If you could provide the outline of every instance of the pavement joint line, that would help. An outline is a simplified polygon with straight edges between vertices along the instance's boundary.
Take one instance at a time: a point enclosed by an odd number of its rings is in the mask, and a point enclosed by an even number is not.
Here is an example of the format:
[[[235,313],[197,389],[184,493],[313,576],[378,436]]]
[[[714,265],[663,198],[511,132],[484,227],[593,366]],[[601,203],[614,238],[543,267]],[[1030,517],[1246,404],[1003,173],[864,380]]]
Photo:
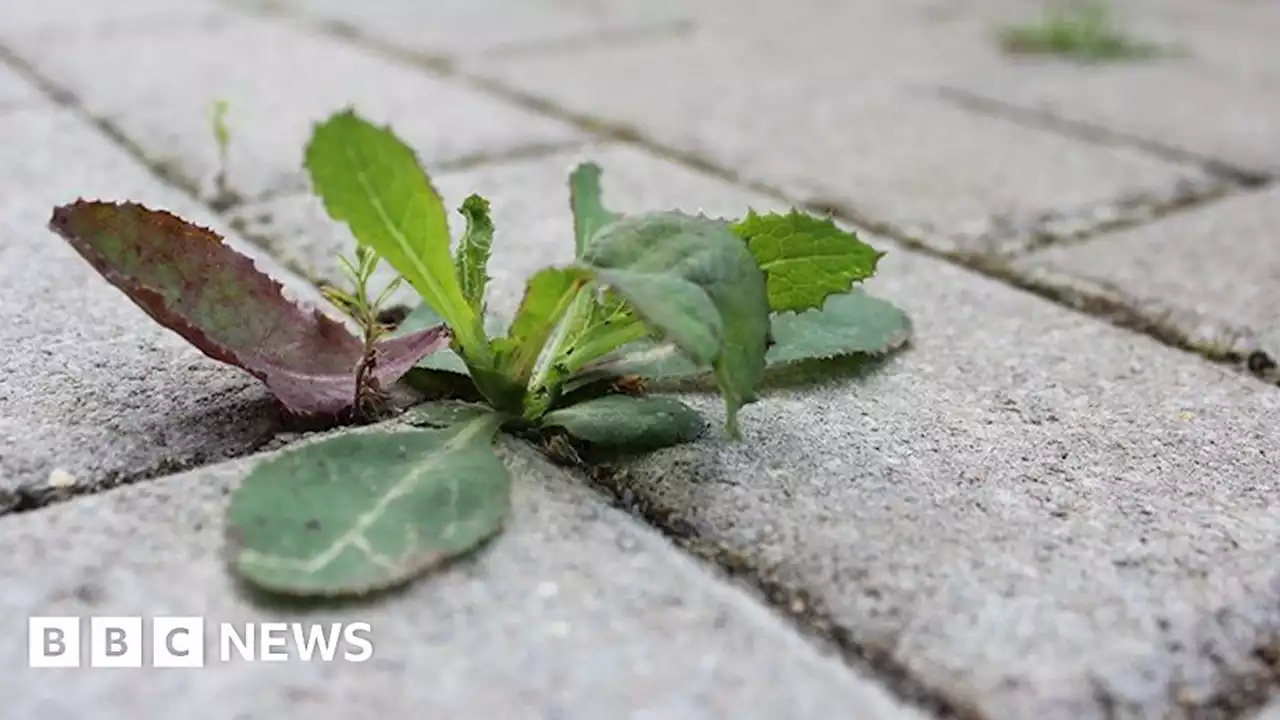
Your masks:
[[[1088,143],[1105,147],[1126,146],[1134,148],[1170,162],[1200,166],[1209,172],[1223,177],[1243,188],[1257,188],[1268,184],[1276,178],[1272,173],[1247,169],[1219,159],[1128,133],[1114,130],[1095,123],[1067,118],[1050,111],[1031,108],[1004,101],[965,89],[946,85],[938,85],[933,88],[939,97],[959,107],[985,116],[1000,118],[1036,129],[1047,130]]]

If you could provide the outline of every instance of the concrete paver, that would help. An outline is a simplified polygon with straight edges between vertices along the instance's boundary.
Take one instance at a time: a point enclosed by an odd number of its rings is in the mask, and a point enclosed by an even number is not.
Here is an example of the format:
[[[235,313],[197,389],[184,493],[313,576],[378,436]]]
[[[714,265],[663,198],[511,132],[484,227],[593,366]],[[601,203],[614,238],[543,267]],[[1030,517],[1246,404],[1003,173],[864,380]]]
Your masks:
[[[0,22],[0,42],[14,42],[34,32],[65,32],[72,29],[92,31],[98,33],[128,32],[142,28],[155,30],[184,23],[205,24],[218,14],[217,4],[211,0],[186,0],[176,3],[171,0],[119,0],[109,3],[99,3],[92,0],[5,0]]]
[[[1273,353],[1280,351],[1280,322],[1273,309],[1280,304],[1280,251],[1272,241],[1280,216],[1280,190],[1273,188],[1247,192],[1200,208],[1168,216],[1125,232],[1099,236],[1086,242],[1047,249],[1018,262],[1019,269],[1030,274],[1043,270],[1079,277],[1084,284],[1106,283],[1135,298],[1144,298],[1164,306],[1185,309],[1187,317],[1214,319],[1238,332],[1247,330],[1251,340]],[[1203,327],[1186,327],[1188,334],[1204,333]]]
[[[14,294],[0,309],[0,433],[0,514],[18,500],[12,493],[20,487],[42,492],[61,482],[63,491],[89,488],[244,453],[264,441],[274,429],[270,401],[260,383],[247,374],[214,361],[156,324],[45,227],[53,207],[81,197],[133,201],[176,212],[195,222],[218,228],[221,224],[181,193],[162,184],[144,167],[86,123],[63,109],[18,110],[0,115],[0,168],[0,284]],[[277,268],[260,260],[259,266],[287,281]],[[72,480],[49,477],[56,469],[71,474]]]
[[[514,509],[506,531],[477,556],[372,604],[313,610],[257,606],[232,584],[221,561],[224,495],[242,477],[250,463],[236,461],[6,519],[0,526],[0,576],[6,581],[0,604],[9,629],[0,639],[0,691],[6,716],[55,720],[96,717],[225,719],[255,717],[297,717],[310,712],[322,717],[577,718],[728,718],[856,717],[883,720],[924,720],[833,659],[821,655],[743,592],[721,582],[645,528],[527,450],[507,453],[515,476]],[[26,670],[25,618],[31,615],[202,616],[207,620],[204,669]],[[273,621],[306,623],[369,622],[373,657],[362,664],[312,661],[270,662],[219,661],[216,624]]]
[[[1280,169],[1280,104],[1274,82],[1216,70],[1189,61],[1179,62],[1133,63],[1088,67],[1050,61],[1031,61],[960,70],[940,81],[946,85],[1025,109],[1047,112],[1068,120],[1083,122],[1212,159],[1252,173],[1269,174]]]
[[[615,39],[626,41],[628,36],[684,32],[689,9],[665,0],[641,3],[618,0],[532,0],[515,4],[502,0],[452,0],[448,2],[406,3],[399,0],[372,0],[355,4],[341,0],[285,0],[280,4],[284,10],[304,17],[348,24],[390,43],[420,52],[463,57],[484,53],[528,52],[576,43]],[[255,0],[233,0],[236,5],[252,5]]]
[[[478,72],[583,114],[628,125],[663,144],[713,162],[746,179],[774,186],[801,200],[836,201],[872,219],[915,234],[981,233],[996,217],[1017,220],[1054,208],[1087,205],[1134,190],[1165,188],[1199,171],[1166,163],[1129,149],[1091,145],[1049,132],[963,110],[935,95],[930,88],[902,80],[892,68],[881,74],[869,71],[883,45],[850,49],[836,44],[819,53],[795,39],[786,48],[718,35],[541,57],[477,63]]]
[[[6,66],[0,64],[0,110],[17,105],[25,105],[37,102],[41,97],[39,92],[34,87],[18,74]]]
[[[305,188],[301,154],[314,123],[351,104],[377,122],[394,122],[425,158],[438,161],[485,153],[497,153],[531,144],[571,140],[576,133],[566,125],[514,108],[466,88],[434,78],[413,67],[379,58],[335,40],[318,37],[288,24],[227,14],[210,26],[181,26],[162,32],[123,35],[32,33],[11,41],[13,50],[56,84],[73,93],[92,114],[114,124],[150,158],[210,198],[216,194],[213,181],[220,166],[210,120],[214,102],[228,101],[231,136],[228,174],[232,189],[247,198]],[[163,65],[166,74],[156,75],[155,67]]]

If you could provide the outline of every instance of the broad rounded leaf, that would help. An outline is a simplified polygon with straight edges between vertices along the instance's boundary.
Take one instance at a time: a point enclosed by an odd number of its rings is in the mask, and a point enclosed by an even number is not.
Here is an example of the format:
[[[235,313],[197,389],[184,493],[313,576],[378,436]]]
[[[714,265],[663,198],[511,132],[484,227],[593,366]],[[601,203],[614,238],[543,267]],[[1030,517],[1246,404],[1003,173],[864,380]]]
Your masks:
[[[491,446],[498,419],[490,415],[446,430],[411,430],[340,435],[290,450],[257,465],[234,493],[228,513],[228,541],[232,566],[246,581],[266,590],[297,596],[357,595],[398,585],[451,558],[471,550],[501,529],[510,507],[510,474]]]
[[[306,311],[283,296],[281,284],[258,270],[251,259],[230,248],[218,234],[163,211],[154,211],[133,203],[115,203],[81,201],[55,209],[49,224],[94,268],[159,323],[172,330],[213,359],[237,366],[259,378],[288,411],[301,415],[332,415],[351,407],[355,393],[355,370],[362,356],[362,343],[339,323],[316,310]],[[446,346],[450,337],[444,327],[436,323],[379,343],[375,376],[384,386],[397,380],[422,357]]]
[[[625,217],[599,230],[582,259],[597,281],[614,288],[643,320],[646,326],[677,346],[699,365],[711,364],[726,405],[726,428],[730,436],[738,436],[737,413],[742,406],[756,399],[756,389],[763,373],[769,319],[765,277],[743,242],[721,221],[669,212]]]
[[[448,428],[493,413],[491,409],[482,404],[451,400],[438,400],[419,404],[406,411],[400,418],[401,422],[421,427]]]
[[[635,397],[627,395],[608,395],[549,412],[541,419],[544,426],[561,428],[576,438],[598,445],[632,449],[655,449],[694,440],[704,431],[706,423],[698,413],[675,399],[663,397]]]
[[[775,344],[767,355],[769,366],[855,354],[881,355],[899,348],[909,340],[913,328],[906,313],[891,303],[856,289],[848,293],[830,296],[820,310],[810,310],[797,314],[787,313],[774,316],[772,325]]]
[[[734,232],[746,241],[759,266],[766,273],[770,306],[773,311],[797,311],[820,307],[828,296],[848,291],[853,284],[874,276],[879,259],[884,255],[859,239],[856,234],[842,230],[828,218],[818,218],[793,210],[787,214],[758,215],[753,211],[744,219],[732,226]]]

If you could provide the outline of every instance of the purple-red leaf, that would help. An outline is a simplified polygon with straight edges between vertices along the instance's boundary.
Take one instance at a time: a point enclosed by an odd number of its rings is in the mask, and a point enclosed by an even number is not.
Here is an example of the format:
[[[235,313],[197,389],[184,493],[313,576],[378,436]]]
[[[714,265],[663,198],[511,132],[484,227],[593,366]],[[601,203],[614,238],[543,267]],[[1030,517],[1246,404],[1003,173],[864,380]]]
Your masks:
[[[258,378],[289,411],[301,415],[332,415],[350,408],[355,398],[355,373],[362,356],[362,342],[338,322],[313,309],[309,312],[283,296],[281,284],[258,270],[251,259],[230,248],[218,234],[163,211],[154,211],[134,203],[112,203],[81,200],[55,209],[49,224],[94,268],[159,323],[179,334],[211,358],[243,368]],[[439,324],[423,331],[379,342],[374,375],[383,387],[397,380],[422,357],[446,346],[450,339],[447,328]]]

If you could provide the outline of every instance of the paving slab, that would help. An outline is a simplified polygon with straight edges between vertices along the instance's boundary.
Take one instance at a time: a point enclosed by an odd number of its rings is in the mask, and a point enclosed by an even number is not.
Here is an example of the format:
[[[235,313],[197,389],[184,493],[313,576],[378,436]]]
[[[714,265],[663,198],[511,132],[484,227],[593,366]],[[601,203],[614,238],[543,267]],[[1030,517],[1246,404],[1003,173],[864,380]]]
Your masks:
[[[595,162],[603,168],[602,184],[607,204],[621,212],[675,209],[718,217],[743,217],[749,206],[760,211],[782,209],[776,200],[747,194],[730,184],[683,169],[628,146],[608,143],[544,157],[431,175],[449,208],[457,208],[471,193],[478,193],[490,201],[496,232],[487,301],[491,310],[510,318],[522,297],[525,279],[544,266],[570,263],[573,259],[573,224],[569,206],[568,175],[579,162]],[[239,227],[271,255],[306,277],[331,283],[343,281],[338,256],[351,254],[356,244],[345,224],[333,223],[318,200],[311,195],[294,195],[237,209],[233,214]],[[413,306],[420,301],[410,288],[394,296],[394,300]],[[451,213],[450,223],[457,240],[465,226],[459,213]],[[383,285],[395,276],[386,266],[375,282]]]
[[[1277,701],[1270,704],[1256,715],[1252,720],[1280,720],[1280,701]]]
[[[233,192],[249,198],[305,188],[302,154],[314,123],[351,104],[376,123],[393,122],[424,157],[432,161],[452,160],[574,139],[575,131],[566,125],[504,104],[486,95],[434,77],[419,68],[377,57],[346,43],[284,23],[226,13],[211,27],[177,27],[149,34],[32,33],[10,42],[13,50],[55,84],[72,93],[94,116],[108,120],[155,162],[209,199],[217,196],[214,180],[220,166],[210,118],[215,101],[228,101],[230,134],[228,177]],[[165,75],[154,73],[157,66],[166,67]]]
[[[1015,262],[1017,270],[1030,274],[1051,273],[1069,284],[1074,277],[1083,289],[1102,283],[1132,298],[1141,311],[1143,305],[1182,310],[1179,316],[1199,320],[1182,329],[1189,335],[1215,338],[1232,345],[1228,331],[1239,336],[1235,341],[1274,354],[1280,351],[1280,320],[1273,311],[1280,303],[1280,251],[1274,243],[1275,229],[1280,221],[1280,188],[1265,188],[1246,192],[1184,212],[1173,214],[1124,232],[1102,235],[1088,241],[1049,248]]]
[[[156,30],[177,24],[205,24],[218,14],[217,4],[209,0],[184,0],[178,4],[170,0],[122,0],[104,3],[93,0],[5,0],[4,8],[0,13],[0,43],[19,39],[32,32],[48,31],[63,32],[73,28],[91,30],[97,33],[129,32],[144,28]]]
[[[1185,57],[1154,62],[1082,66],[1050,60],[1030,60],[958,69],[938,81],[945,86],[1020,109],[1050,114],[1063,119],[1084,123],[1208,158],[1249,173],[1269,175],[1280,169],[1280,97],[1276,92],[1276,81],[1230,72]]]
[[[917,326],[913,346],[878,370],[843,379],[809,372],[810,384],[778,388],[743,413],[744,442],[713,440],[656,454],[625,467],[611,485],[723,557],[725,553],[791,591],[867,649],[890,654],[924,682],[991,717],[1084,718],[1193,716],[1258,703],[1256,687],[1275,690],[1272,674],[1253,654],[1280,637],[1280,570],[1272,560],[1280,545],[1280,437],[1280,395],[1260,383],[935,261],[892,250],[871,289],[906,307]],[[715,399],[697,398],[697,407],[719,418]]]
[[[36,102],[41,98],[41,94],[24,78],[7,66],[0,64],[0,110],[13,106],[28,105]]]
[[[867,69],[880,66],[901,33],[886,31],[880,42],[820,45],[822,53],[793,37],[768,43],[716,34],[616,48],[595,48],[552,56],[476,62],[475,72],[591,117],[625,125],[669,147],[723,167],[743,179],[770,185],[804,201],[835,202],[875,221],[921,236],[981,232],[998,219],[1018,219],[1056,208],[1088,205],[1129,192],[1169,187],[1200,171],[1163,162],[1128,148],[1104,147],[962,109],[942,99],[920,79],[936,72],[932,62],[914,70],[911,57],[881,73]]]
[[[281,0],[274,9],[303,17],[339,23],[398,46],[438,55],[463,57],[486,53],[524,53],[582,43],[626,42],[633,36],[686,32],[689,10],[666,0],[638,3],[621,0],[532,0],[515,4],[504,0],[451,0],[447,2],[409,3],[399,0],[372,0],[355,4],[341,0]],[[257,0],[232,0],[231,4],[251,7],[260,4]]]
[[[717,436],[628,465],[607,485],[651,518],[693,538],[695,548],[715,557],[733,557],[790,593],[803,612],[815,608],[868,653],[884,653],[907,668],[919,683],[989,717],[1102,718],[1111,702],[1133,716],[1165,717],[1184,703],[1204,709],[1239,698],[1238,682],[1254,677],[1253,647],[1280,635],[1280,574],[1271,562],[1280,541],[1280,509],[1274,503],[1280,459],[1280,397],[1267,387],[1022,293],[873,239],[890,252],[872,288],[909,309],[918,326],[914,345],[879,371],[775,390],[743,412],[745,441],[731,444]],[[458,199],[477,188],[492,195],[500,220],[494,263],[508,305],[514,279],[563,257],[568,229],[563,177],[573,161],[566,156],[442,176],[445,194]],[[771,203],[715,181],[625,149],[599,151],[608,201],[636,211],[682,204],[726,215]],[[326,243],[319,221],[294,218],[280,225],[275,247],[287,247],[289,232]],[[685,398],[719,422],[717,400],[695,395]]]
[[[102,278],[63,241],[45,228],[53,207],[80,198],[133,201],[173,211],[193,221],[226,232],[224,225],[184,194],[159,182],[148,170],[86,122],[65,109],[21,109],[0,115],[0,168],[0,285],[10,290],[10,299],[0,307],[0,436],[0,514],[28,500],[14,493],[23,488],[35,494],[86,490],[241,454],[269,439],[274,428],[272,404],[261,385],[248,374],[209,359],[176,335],[154,324],[146,314]],[[315,301],[307,286],[258,255],[259,267],[290,284],[299,300]],[[246,253],[253,249],[229,236]]]
[[[505,454],[515,479],[512,516],[504,533],[480,553],[399,593],[364,604],[308,609],[256,605],[232,582],[223,564],[221,536],[226,495],[250,467],[244,459],[0,520],[0,541],[8,550],[0,561],[5,590],[0,599],[7,630],[0,641],[0,692],[6,716],[56,720],[91,717],[216,719],[298,717],[307,712],[323,718],[447,717],[452,718],[729,718],[857,717],[890,720],[923,720],[924,716],[897,703],[875,684],[820,653],[744,592],[722,582],[627,515],[603,505],[598,497],[529,450],[509,446]],[[92,616],[203,616],[207,664],[201,669],[27,669],[26,618],[33,615]],[[220,661],[216,624],[257,622],[368,623],[373,656],[364,663],[301,661],[294,646],[287,662]]]

